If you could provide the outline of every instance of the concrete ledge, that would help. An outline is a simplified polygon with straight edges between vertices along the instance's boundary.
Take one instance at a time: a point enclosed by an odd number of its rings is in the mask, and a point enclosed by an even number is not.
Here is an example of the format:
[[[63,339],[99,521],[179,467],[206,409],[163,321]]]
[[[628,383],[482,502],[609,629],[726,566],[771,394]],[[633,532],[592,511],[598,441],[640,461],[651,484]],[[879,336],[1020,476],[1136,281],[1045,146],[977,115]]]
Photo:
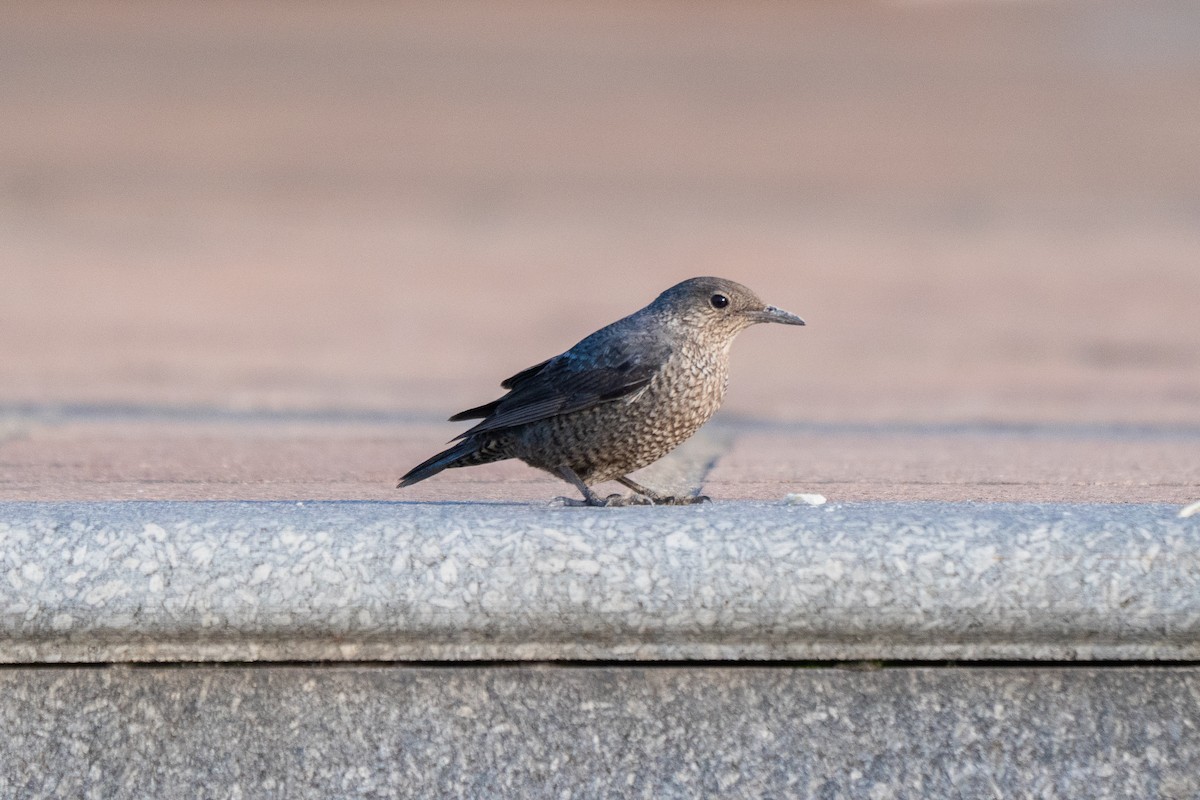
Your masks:
[[[1175,507],[1100,505],[851,504],[816,507],[731,503],[691,508],[571,509],[492,504],[150,502],[69,504],[0,503],[0,659],[7,663],[205,660],[739,659],[1200,659],[1200,518],[1178,519]]]
[[[0,795],[7,798],[144,798],[194,800],[225,798],[766,798],[1195,798],[1200,792],[1200,669],[1055,667],[850,670],[739,667],[663,668],[629,667],[321,668],[264,667],[9,669],[0,673]]]

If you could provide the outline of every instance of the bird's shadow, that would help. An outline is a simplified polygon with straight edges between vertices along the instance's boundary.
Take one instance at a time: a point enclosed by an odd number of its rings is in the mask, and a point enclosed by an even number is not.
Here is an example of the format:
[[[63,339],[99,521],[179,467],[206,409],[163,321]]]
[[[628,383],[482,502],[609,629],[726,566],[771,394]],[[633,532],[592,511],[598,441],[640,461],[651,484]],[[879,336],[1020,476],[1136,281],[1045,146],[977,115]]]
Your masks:
[[[550,504],[526,503],[515,501],[486,500],[388,500],[382,502],[388,505],[423,507],[455,507],[459,506],[470,507],[501,507],[524,508],[554,507]]]
[[[554,502],[528,502],[493,500],[387,500],[382,503],[388,505],[412,507],[449,508],[457,507],[470,508],[488,507],[493,508],[517,508],[533,510],[592,511],[619,511],[635,509],[666,508],[700,508],[713,505],[710,503],[672,506],[668,505],[635,504],[620,506],[602,506],[566,505]]]

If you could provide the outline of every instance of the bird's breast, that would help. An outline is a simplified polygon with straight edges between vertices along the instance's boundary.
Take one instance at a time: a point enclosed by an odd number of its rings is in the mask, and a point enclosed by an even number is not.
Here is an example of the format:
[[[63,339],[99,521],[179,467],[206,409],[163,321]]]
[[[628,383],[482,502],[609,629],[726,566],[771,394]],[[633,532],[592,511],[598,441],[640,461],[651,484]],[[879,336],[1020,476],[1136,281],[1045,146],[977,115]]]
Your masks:
[[[646,395],[637,402],[647,404],[648,414],[656,424],[679,429],[683,438],[689,436],[718,410],[723,399],[728,377],[728,360],[710,352],[695,352],[683,351],[666,363],[663,368],[647,388]]]
[[[517,437],[514,454],[528,463],[553,471],[557,464],[567,464],[588,483],[621,476],[654,462],[694,434],[719,408],[724,395],[727,367],[724,359],[677,351],[660,369],[646,386],[625,398],[523,427]]]

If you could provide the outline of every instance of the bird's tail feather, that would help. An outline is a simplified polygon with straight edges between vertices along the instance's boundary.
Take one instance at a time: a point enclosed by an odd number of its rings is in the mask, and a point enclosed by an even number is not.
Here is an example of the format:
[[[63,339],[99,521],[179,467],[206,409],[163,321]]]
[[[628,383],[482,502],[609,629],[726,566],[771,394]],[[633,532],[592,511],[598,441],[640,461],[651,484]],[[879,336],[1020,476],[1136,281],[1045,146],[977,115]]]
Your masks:
[[[397,488],[405,487],[430,477],[448,468],[471,466],[498,460],[505,457],[496,452],[495,442],[471,437],[435,455],[413,468],[400,479]]]

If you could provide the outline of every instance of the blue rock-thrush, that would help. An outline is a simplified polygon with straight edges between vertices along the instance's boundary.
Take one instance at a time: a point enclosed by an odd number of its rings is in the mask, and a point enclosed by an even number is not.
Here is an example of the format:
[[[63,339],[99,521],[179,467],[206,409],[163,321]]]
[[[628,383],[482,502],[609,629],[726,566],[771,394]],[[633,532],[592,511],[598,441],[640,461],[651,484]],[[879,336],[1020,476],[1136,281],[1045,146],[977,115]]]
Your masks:
[[[451,421],[481,419],[478,424],[455,438],[461,441],[410,470],[398,483],[403,488],[448,469],[515,458],[569,482],[582,492],[584,500],[562,499],[568,505],[687,504],[709,498],[664,496],[631,480],[627,474],[655,462],[692,435],[719,409],[727,385],[729,354],[733,338],[745,328],[762,321],[804,326],[802,318],[763,303],[751,290],[734,282],[710,276],[688,279],[665,291],[646,307],[591,334],[565,352],[511,376],[500,385],[509,392],[495,401],[453,415]],[[633,499],[613,494],[602,499],[589,487],[613,479],[637,493]]]

